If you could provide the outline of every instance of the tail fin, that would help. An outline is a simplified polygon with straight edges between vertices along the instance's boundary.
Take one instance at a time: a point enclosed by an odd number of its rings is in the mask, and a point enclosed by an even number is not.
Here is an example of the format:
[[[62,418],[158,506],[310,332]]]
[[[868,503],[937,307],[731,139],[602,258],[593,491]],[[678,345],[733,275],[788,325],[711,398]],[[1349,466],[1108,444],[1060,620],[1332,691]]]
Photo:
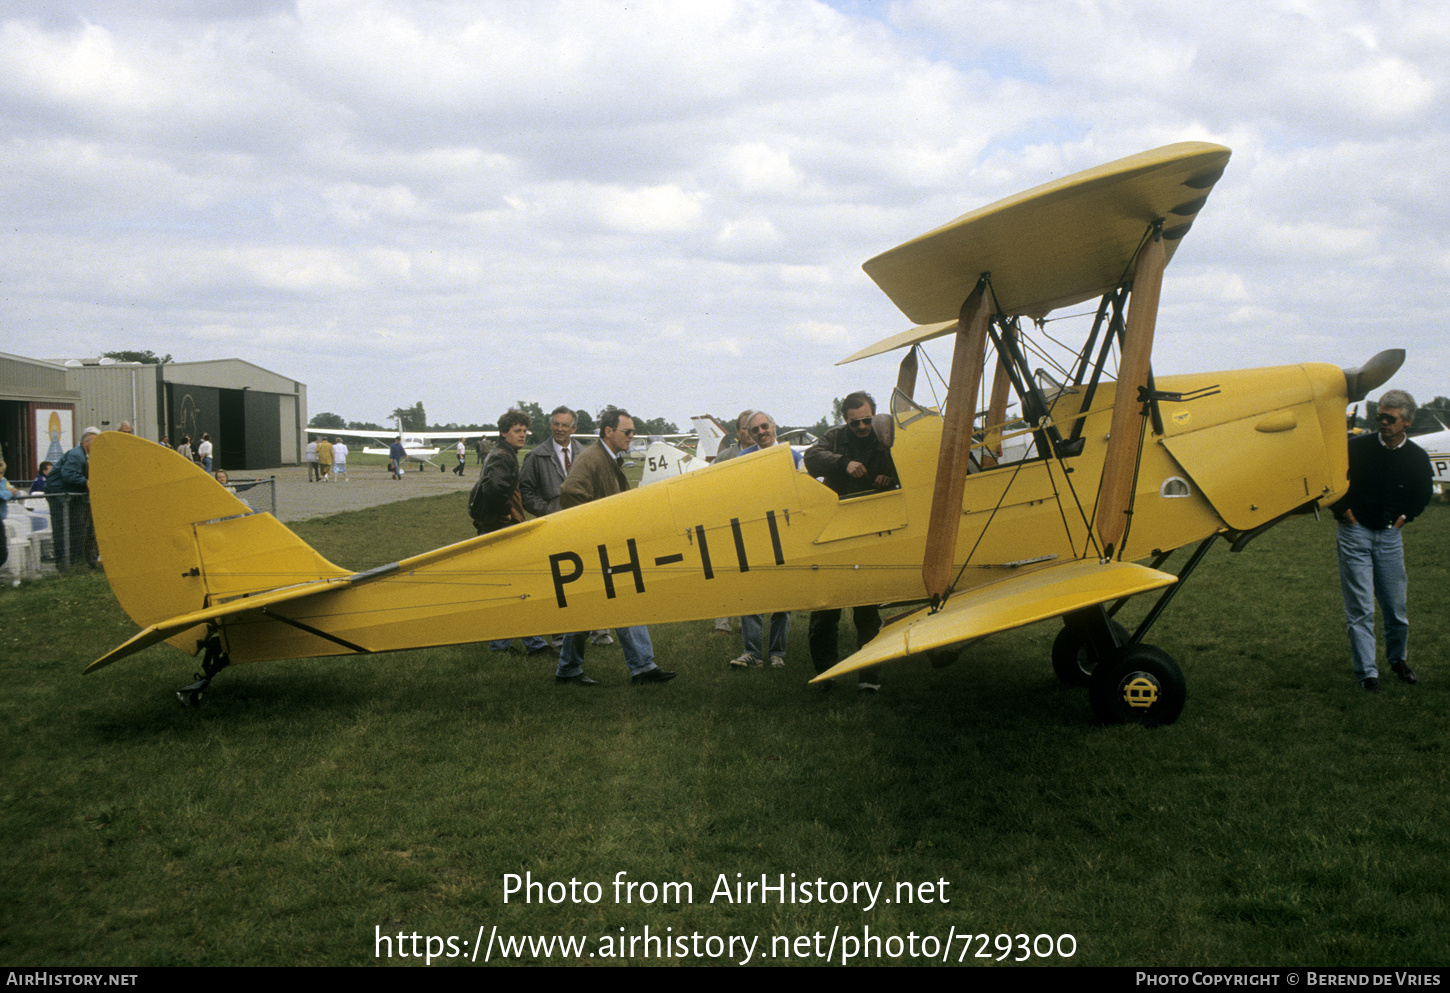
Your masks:
[[[130,434],[105,432],[94,441],[90,455],[91,510],[101,557],[113,592],[130,617],[144,628],[211,608],[228,599],[346,577],[352,573],[333,565],[268,513],[255,513],[197,466],[169,449]],[[165,639],[190,652],[204,629],[197,625]]]
[[[643,486],[662,481],[705,466],[705,461],[662,441],[654,441],[649,445],[644,457],[645,467],[639,486]]]
[[[726,432],[717,419],[710,415],[699,415],[691,418],[692,423],[697,432],[696,457],[700,458],[707,462],[713,460],[717,453],[721,442],[726,436]]]

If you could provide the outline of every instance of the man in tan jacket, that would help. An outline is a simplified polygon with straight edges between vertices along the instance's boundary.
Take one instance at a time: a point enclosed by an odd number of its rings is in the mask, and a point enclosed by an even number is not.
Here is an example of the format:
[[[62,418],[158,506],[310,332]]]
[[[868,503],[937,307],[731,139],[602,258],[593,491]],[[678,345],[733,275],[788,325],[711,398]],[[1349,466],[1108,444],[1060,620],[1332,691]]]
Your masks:
[[[634,435],[634,422],[628,412],[620,409],[608,409],[600,418],[600,440],[585,450],[574,462],[560,490],[560,505],[563,510],[620,493],[629,488],[620,463]],[[665,682],[675,677],[675,672],[656,667],[647,626],[617,628],[615,633],[623,651],[634,684]],[[582,673],[583,653],[589,642],[588,632],[581,632],[565,636],[556,673],[556,682],[597,686],[597,682]]]

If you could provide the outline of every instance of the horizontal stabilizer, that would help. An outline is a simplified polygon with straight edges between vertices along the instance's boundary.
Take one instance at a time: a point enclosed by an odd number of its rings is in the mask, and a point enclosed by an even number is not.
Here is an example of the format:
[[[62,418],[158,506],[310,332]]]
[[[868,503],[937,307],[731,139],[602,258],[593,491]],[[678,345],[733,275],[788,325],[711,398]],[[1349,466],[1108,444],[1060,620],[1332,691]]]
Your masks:
[[[148,627],[87,667],[82,674],[87,674],[195,627],[224,619],[244,612],[310,596],[349,581],[319,580],[308,584],[275,591],[258,596],[240,597],[223,604],[171,618]]]
[[[927,652],[1061,615],[1078,609],[1167,586],[1176,581],[1175,576],[1137,564],[1117,562],[1101,563],[1095,559],[1078,559],[1013,576],[951,598],[934,614],[924,608],[886,624],[877,638],[811,682],[819,682],[889,661]]]

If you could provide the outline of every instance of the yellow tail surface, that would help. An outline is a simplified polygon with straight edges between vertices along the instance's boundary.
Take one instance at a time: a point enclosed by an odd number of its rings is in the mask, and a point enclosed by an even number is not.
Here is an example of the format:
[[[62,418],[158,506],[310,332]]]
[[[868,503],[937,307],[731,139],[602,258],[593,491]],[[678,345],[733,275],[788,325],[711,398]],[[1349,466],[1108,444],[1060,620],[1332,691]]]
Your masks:
[[[105,432],[94,441],[90,455],[91,507],[101,558],[113,592],[130,617],[144,628],[214,607],[233,599],[283,587],[310,586],[352,575],[328,561],[268,513],[255,513],[198,466],[169,449],[130,434]],[[164,639],[183,650],[194,651],[205,627],[198,625]]]

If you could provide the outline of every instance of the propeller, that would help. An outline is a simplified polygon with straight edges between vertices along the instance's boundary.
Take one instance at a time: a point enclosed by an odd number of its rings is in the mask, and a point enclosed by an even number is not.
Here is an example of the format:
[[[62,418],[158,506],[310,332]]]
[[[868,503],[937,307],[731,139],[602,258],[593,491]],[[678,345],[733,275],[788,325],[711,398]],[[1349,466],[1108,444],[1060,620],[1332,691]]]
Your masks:
[[[1357,403],[1365,399],[1368,394],[1389,380],[1402,365],[1406,354],[1404,349],[1387,349],[1376,354],[1360,367],[1353,369],[1343,369],[1349,401]]]

